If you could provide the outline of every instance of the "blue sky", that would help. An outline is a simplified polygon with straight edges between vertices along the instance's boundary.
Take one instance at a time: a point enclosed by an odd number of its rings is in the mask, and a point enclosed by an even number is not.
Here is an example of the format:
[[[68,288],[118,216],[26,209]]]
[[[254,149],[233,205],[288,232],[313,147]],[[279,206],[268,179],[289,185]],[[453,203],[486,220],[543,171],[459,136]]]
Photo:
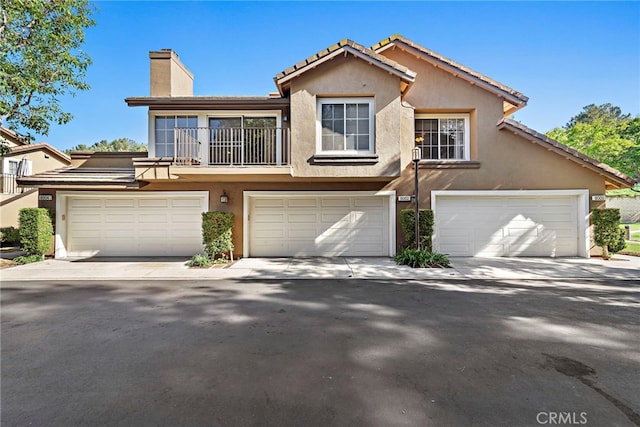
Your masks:
[[[397,33],[522,92],[530,98],[528,106],[516,113],[516,119],[541,132],[563,125],[587,104],[611,103],[634,115],[640,114],[640,3],[636,2],[320,2],[153,2],[97,1],[96,26],[88,30],[85,50],[95,61],[87,73],[91,90],[62,99],[64,109],[74,115],[74,120],[65,126],[53,126],[48,136],[37,136],[37,141],[46,141],[63,150],[81,143],[88,145],[100,140],[125,137],[147,143],[147,113],[144,107],[127,108],[124,97],[149,95],[149,50],[173,48],[194,75],[194,95],[264,95],[275,90],[273,75],[345,37],[368,46]]]

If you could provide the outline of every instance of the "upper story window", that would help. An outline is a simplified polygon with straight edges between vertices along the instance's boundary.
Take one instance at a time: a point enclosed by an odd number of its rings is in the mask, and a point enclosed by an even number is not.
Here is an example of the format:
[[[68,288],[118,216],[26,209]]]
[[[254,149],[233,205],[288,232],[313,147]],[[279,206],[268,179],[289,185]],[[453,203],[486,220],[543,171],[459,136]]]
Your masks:
[[[415,144],[422,149],[422,158],[430,160],[469,160],[469,114],[464,114],[428,115],[416,115],[415,126]]]
[[[155,157],[173,157],[174,143],[175,138],[174,131],[175,128],[186,129],[196,129],[198,125],[198,120],[197,116],[155,116]]]
[[[317,151],[324,153],[374,153],[374,123],[373,98],[318,98],[317,105]]]
[[[13,160],[8,160],[8,169],[7,173],[11,175],[17,175],[18,168],[19,164],[19,161]]]

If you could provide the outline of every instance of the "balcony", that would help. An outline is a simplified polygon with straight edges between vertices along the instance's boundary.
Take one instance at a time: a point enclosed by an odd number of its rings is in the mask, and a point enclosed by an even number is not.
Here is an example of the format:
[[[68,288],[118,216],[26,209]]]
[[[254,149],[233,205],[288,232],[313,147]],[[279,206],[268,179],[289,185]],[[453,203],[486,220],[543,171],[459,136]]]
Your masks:
[[[288,166],[291,158],[290,129],[286,128],[178,128],[174,129],[174,151],[173,166],[222,167],[255,167]]]
[[[33,189],[28,187],[19,187],[16,182],[17,174],[6,174],[2,173],[0,180],[2,190],[1,194],[6,195],[12,195],[26,193]],[[3,199],[6,197],[2,197]]]
[[[2,194],[12,194],[19,193],[23,190],[17,186],[16,179],[16,174],[2,174]]]

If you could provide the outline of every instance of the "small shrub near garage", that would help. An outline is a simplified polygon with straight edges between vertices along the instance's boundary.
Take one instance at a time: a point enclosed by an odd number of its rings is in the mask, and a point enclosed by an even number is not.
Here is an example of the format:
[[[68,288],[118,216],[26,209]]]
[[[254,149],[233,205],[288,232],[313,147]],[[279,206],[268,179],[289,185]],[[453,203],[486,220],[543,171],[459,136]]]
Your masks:
[[[616,208],[607,208],[603,209],[593,209],[591,212],[591,220],[594,227],[594,243],[602,248],[602,255],[603,259],[609,259],[611,254],[614,254],[624,250],[626,244],[625,239],[625,230],[620,228],[620,210]]]
[[[415,268],[448,268],[452,266],[447,255],[441,253],[424,250],[420,250],[412,248],[405,248],[394,257],[395,262],[400,265],[406,265]]]
[[[202,253],[204,254],[197,254],[192,257],[187,263],[187,266],[195,268],[209,268],[211,265],[211,261],[207,254]]]
[[[432,240],[434,221],[433,211],[429,209],[419,209],[419,232],[421,248],[426,250],[427,252],[431,252],[432,248]],[[406,245],[409,247],[415,247],[415,209],[401,209],[399,217],[401,227],[405,240]]]
[[[53,229],[48,210],[43,208],[22,208],[19,213],[19,220],[20,240],[22,249],[30,255],[40,256],[40,259],[44,259],[44,255],[50,248],[53,237]]]
[[[6,227],[0,228],[0,241],[4,244],[11,245],[16,244],[20,242],[20,233],[18,228],[12,227]]]
[[[226,258],[230,255],[234,249],[232,238],[232,231],[234,214],[230,212],[221,212],[213,211],[202,213],[202,233],[205,252],[210,261],[221,257]]]

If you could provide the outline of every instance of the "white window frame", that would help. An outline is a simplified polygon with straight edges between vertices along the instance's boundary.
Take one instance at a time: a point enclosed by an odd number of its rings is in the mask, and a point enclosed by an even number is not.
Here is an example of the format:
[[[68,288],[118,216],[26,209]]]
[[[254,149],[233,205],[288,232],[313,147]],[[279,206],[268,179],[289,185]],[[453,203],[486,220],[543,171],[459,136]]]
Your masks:
[[[444,113],[442,114],[416,114],[414,118],[414,141],[413,146],[417,145],[415,141],[415,121],[419,119],[464,119],[464,158],[448,159],[428,159],[423,157],[422,161],[440,161],[445,162],[466,161],[470,160],[470,113],[452,113],[448,114]]]
[[[200,116],[197,112],[189,111],[154,111],[149,113],[149,143],[148,147],[149,157],[156,157],[156,152],[155,127],[156,123],[155,121],[157,117],[176,117],[180,116],[185,117],[196,117],[197,121],[197,127],[201,127],[201,121]]]
[[[330,97],[318,97],[316,107],[316,153],[327,154],[373,154],[375,137],[374,132],[375,127],[374,124],[375,115],[374,108],[374,97],[344,97],[340,98]],[[369,107],[369,146],[368,150],[322,150],[322,105],[327,104],[339,104],[341,103],[346,104],[367,103]]]

